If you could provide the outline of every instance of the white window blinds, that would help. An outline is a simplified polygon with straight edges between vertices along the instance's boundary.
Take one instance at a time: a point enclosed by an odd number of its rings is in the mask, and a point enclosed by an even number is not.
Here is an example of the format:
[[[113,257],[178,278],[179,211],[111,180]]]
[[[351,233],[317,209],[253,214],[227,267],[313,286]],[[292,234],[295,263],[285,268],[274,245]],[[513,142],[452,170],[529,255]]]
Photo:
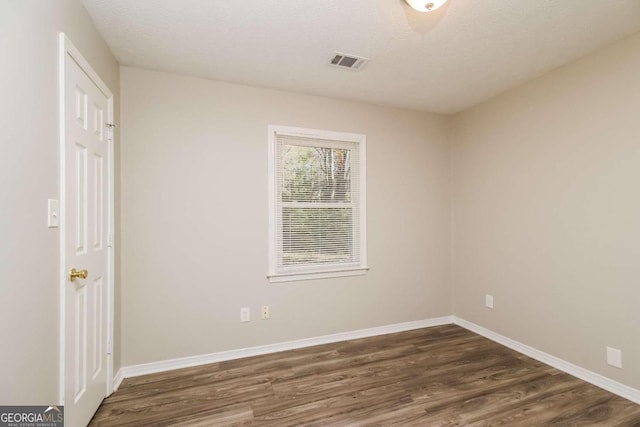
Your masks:
[[[271,229],[272,243],[270,277],[290,276],[290,280],[323,277],[329,272],[332,276],[347,272],[360,272],[366,268],[364,184],[364,135],[345,134],[293,128],[270,127],[272,160]]]

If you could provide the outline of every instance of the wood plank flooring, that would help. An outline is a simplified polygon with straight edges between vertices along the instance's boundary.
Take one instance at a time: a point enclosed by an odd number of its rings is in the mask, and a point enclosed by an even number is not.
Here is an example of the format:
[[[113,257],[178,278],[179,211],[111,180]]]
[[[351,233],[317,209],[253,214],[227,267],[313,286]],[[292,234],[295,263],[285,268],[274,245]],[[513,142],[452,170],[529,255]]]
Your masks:
[[[520,426],[640,426],[640,406],[520,354],[457,326],[447,325],[437,327],[313,347],[126,379],[118,391],[104,401],[91,422],[90,426],[295,426],[484,426],[495,425]]]

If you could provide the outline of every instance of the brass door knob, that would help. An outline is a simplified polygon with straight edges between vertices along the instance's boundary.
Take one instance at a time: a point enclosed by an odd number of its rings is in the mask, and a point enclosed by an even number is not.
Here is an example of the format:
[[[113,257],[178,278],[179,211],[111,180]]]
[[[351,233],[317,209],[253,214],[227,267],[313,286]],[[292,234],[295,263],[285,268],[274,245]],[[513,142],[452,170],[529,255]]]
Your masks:
[[[88,272],[86,269],[78,271],[74,268],[72,268],[69,273],[69,277],[70,281],[74,281],[77,278],[86,279],[88,276]]]

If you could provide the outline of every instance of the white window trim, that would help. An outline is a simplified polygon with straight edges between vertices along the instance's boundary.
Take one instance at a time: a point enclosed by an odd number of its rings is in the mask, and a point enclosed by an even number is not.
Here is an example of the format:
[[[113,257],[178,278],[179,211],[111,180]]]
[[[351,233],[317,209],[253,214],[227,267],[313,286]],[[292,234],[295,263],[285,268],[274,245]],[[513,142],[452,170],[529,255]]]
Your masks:
[[[366,135],[313,129],[284,126],[268,125],[268,139],[269,149],[268,153],[269,211],[269,230],[268,235],[269,245],[268,249],[269,265],[267,277],[271,283],[317,279],[364,275],[370,269],[367,265],[366,205]],[[277,217],[276,144],[278,134],[309,138],[359,143],[359,170],[360,180],[359,184],[360,216],[360,263],[330,266],[331,265],[318,266],[318,271],[313,271],[313,267],[302,267],[298,269],[293,267],[286,272],[277,272],[277,246],[276,225]]]

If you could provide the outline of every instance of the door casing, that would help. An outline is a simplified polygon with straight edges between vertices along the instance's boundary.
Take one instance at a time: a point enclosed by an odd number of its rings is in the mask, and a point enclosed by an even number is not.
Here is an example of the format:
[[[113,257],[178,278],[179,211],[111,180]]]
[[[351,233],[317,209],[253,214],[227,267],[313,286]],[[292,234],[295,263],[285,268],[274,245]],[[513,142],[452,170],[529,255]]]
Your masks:
[[[59,35],[59,144],[60,196],[59,210],[60,220],[60,253],[59,286],[60,297],[59,304],[60,308],[59,319],[60,352],[59,357],[59,404],[64,406],[65,396],[65,309],[65,288],[68,282],[66,256],[66,175],[65,152],[66,148],[65,97],[65,59],[68,54],[105,95],[107,99],[107,123],[113,123],[114,117],[114,100],[113,93],[94,70],[67,36],[62,31]],[[107,184],[108,188],[107,249],[108,254],[106,315],[107,329],[107,349],[106,362],[107,376],[105,397],[113,393],[114,381],[114,363],[113,358],[114,336],[114,249],[115,245],[114,238],[114,149],[115,131],[112,127],[108,139]]]

